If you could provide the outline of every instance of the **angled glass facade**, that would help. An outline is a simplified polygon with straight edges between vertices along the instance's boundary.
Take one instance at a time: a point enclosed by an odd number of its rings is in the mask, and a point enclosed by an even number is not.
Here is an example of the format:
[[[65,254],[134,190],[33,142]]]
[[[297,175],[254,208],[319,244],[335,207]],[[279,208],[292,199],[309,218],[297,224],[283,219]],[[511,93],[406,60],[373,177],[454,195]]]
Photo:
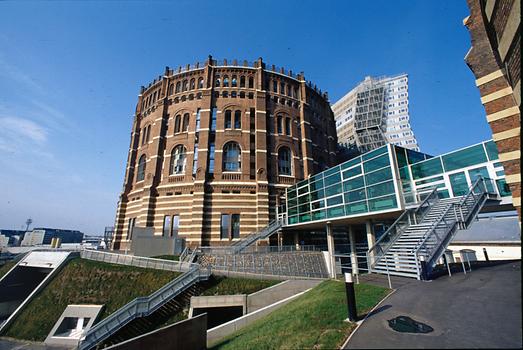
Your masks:
[[[347,217],[365,216],[404,209],[405,205],[417,202],[423,198],[422,194],[429,192],[436,187],[441,198],[451,197],[464,195],[475,180],[480,176],[492,180],[487,183],[489,192],[496,193],[501,197],[510,196],[502,166],[499,162],[494,141],[487,141],[472,146],[435,157],[398,146],[386,145],[317,174],[286,189],[286,201],[283,209],[286,216],[288,225],[296,225],[304,223]]]

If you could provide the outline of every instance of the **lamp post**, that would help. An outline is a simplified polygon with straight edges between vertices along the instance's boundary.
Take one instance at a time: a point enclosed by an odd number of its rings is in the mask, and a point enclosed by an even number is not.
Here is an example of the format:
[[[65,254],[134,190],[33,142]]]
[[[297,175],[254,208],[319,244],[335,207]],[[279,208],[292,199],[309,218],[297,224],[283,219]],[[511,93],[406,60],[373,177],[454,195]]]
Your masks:
[[[357,320],[356,300],[355,297],[354,284],[353,282],[352,273],[345,273],[345,283],[347,300],[348,314],[348,320],[352,322],[358,321]]]

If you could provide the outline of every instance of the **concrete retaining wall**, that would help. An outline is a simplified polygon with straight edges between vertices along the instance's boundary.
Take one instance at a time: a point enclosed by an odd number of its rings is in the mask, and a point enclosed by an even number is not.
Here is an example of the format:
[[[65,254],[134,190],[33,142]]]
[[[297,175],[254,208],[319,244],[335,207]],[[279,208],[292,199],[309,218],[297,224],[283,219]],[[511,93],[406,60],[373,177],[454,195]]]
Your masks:
[[[247,313],[247,294],[242,294],[240,295],[230,295],[208,296],[192,296],[190,302],[189,317],[192,317],[194,309],[207,308],[224,307],[241,306],[243,309],[243,314]]]
[[[281,300],[285,299],[294,295],[314,287],[323,281],[319,280],[289,280],[270,287],[251,294],[247,296],[247,313],[250,313]]]

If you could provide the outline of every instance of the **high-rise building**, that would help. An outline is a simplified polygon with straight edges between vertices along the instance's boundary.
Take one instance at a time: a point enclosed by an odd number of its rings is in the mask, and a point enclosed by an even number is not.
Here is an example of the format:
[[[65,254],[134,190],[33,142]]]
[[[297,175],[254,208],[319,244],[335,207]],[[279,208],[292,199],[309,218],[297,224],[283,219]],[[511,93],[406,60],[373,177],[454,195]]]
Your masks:
[[[353,89],[338,101],[332,105],[335,118],[338,138],[338,143],[346,147],[356,147],[362,153],[375,149],[389,143],[418,151],[419,147],[409,122],[408,81],[408,74],[403,74],[391,77],[367,77]]]
[[[521,17],[521,0],[491,0],[485,1],[467,0],[470,11],[470,16],[466,17],[463,22],[468,29],[471,37],[471,47],[465,57],[465,61],[476,78],[475,83],[478,88],[486,114],[486,118],[490,125],[493,135],[506,176],[506,181],[509,185],[512,193],[513,204],[518,211],[521,220],[521,110],[521,33],[520,29]]]
[[[123,191],[119,201],[112,248],[117,249],[132,248],[134,226],[153,232],[154,236],[172,239],[183,238],[190,246],[227,245],[263,228],[277,216],[276,209],[286,187],[334,165],[336,161],[336,132],[333,114],[326,94],[306,81],[303,73],[296,74],[282,68],[265,65],[261,58],[254,62],[231,60],[215,60],[209,57],[208,61],[173,70],[167,68],[164,74],[140,91],[134,119]]]

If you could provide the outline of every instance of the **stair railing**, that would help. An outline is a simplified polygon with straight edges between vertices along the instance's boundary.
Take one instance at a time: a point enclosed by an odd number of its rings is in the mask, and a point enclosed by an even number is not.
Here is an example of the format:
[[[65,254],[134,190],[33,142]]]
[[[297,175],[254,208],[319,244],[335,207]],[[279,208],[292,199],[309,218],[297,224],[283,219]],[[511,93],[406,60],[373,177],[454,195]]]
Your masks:
[[[367,261],[370,268],[376,265],[379,261],[386,253],[386,252],[409,226],[417,222],[421,222],[427,213],[429,212],[432,205],[439,200],[437,193],[437,188],[434,188],[424,200],[420,203],[419,207],[414,210],[405,210],[400,216],[384,233],[367,252]]]
[[[194,266],[187,272],[162,287],[147,297],[140,297],[136,298],[106,318],[102,320],[87,331],[78,348],[82,350],[94,348],[98,344],[112,335],[124,326],[134,319],[150,315],[167,302],[195,283],[202,280],[207,280],[210,275],[210,269],[200,269],[199,266]]]
[[[426,233],[421,243],[415,251],[415,259],[418,276],[421,276],[421,268],[419,258],[422,255],[426,263],[427,274],[431,272],[436,261],[440,258],[458,227],[466,228],[485,202],[489,194],[484,178],[480,177],[470,187],[468,193],[457,203],[452,203],[447,206],[442,214]],[[448,215],[451,210],[456,214]],[[456,215],[459,210],[460,216]]]

